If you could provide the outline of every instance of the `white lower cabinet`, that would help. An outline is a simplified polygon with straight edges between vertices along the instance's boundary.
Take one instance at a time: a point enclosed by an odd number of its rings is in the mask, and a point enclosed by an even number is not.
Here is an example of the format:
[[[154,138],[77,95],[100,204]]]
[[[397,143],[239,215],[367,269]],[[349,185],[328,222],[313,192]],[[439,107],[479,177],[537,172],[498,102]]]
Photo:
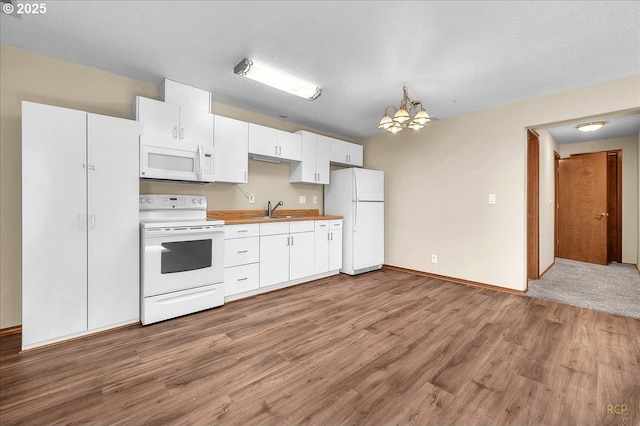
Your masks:
[[[23,101],[22,111],[22,348],[26,349],[138,321],[139,317],[139,285],[138,152],[139,124],[134,121]]]
[[[314,235],[314,221],[303,221],[299,222],[290,222],[289,271],[289,280],[296,280],[314,274]]]
[[[225,291],[225,297],[234,295],[257,289],[259,288],[259,263],[260,258],[259,235],[259,224],[249,224],[247,225],[229,225],[225,226],[225,269],[224,273]]]
[[[315,222],[315,266],[314,273],[318,274],[338,270],[342,267],[342,220],[320,220]]]
[[[265,287],[314,275],[314,221],[296,221],[291,222],[266,223],[260,224],[260,287]]]

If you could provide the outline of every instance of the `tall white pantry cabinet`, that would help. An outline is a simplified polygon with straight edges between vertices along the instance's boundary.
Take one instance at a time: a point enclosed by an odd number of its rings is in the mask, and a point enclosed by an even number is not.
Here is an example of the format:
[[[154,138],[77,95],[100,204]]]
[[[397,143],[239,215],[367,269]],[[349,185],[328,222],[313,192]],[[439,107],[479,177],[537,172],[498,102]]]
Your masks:
[[[24,101],[22,105],[22,348],[27,349],[113,327],[137,322],[139,318],[139,246],[138,191],[139,126],[138,122]]]

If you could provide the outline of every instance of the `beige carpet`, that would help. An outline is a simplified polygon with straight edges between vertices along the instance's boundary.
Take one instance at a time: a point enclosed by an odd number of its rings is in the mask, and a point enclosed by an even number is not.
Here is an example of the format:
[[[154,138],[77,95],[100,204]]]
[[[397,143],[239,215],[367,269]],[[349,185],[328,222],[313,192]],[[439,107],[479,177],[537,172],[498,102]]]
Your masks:
[[[541,279],[531,281],[526,295],[530,297],[545,299],[580,307],[588,308],[640,319],[640,276],[634,265],[612,263],[606,266],[592,264],[565,259],[556,258],[555,265],[548,270]]]

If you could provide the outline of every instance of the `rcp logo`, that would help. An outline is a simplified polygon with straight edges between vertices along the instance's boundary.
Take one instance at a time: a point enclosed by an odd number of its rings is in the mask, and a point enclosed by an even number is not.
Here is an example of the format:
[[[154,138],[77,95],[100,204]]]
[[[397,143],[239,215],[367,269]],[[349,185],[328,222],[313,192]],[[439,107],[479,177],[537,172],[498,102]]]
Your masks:
[[[629,407],[625,404],[621,404],[613,405],[609,404],[608,406],[607,404],[607,414],[623,415],[627,410],[628,408]]]

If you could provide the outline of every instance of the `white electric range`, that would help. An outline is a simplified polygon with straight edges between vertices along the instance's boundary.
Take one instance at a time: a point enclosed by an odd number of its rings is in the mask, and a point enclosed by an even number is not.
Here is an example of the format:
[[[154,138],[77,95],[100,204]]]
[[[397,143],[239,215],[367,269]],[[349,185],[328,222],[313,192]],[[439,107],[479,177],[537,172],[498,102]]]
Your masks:
[[[146,194],[139,196],[141,248],[141,323],[145,325],[222,305],[224,304],[224,221],[207,219],[206,214],[207,204],[206,197],[193,195],[174,195]]]

